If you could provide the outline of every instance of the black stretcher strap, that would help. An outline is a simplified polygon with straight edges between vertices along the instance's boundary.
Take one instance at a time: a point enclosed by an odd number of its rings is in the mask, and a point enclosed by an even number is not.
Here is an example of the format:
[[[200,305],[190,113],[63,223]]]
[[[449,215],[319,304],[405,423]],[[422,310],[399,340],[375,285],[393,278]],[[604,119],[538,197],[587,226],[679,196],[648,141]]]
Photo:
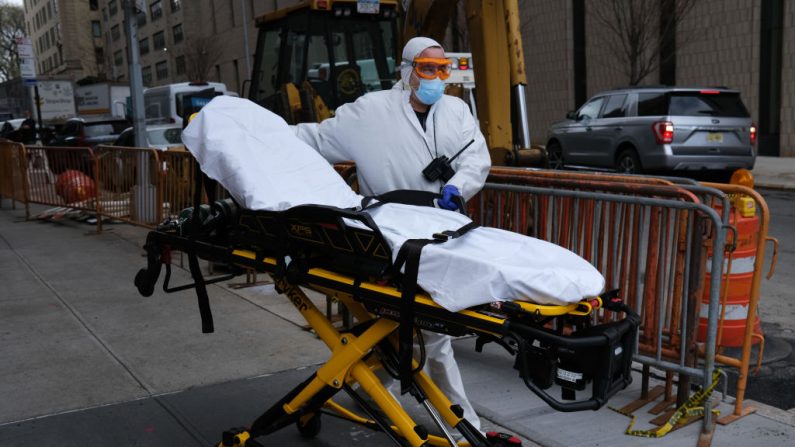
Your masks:
[[[204,279],[199,266],[198,258],[192,250],[188,255],[189,265],[190,271],[194,281],[196,290],[198,303],[202,325],[202,333],[210,333],[214,332],[214,324]]]
[[[214,332],[214,327],[212,314],[204,280],[195,251],[191,249],[188,254],[189,266],[195,285],[202,326],[202,333],[210,333]],[[201,224],[200,210],[203,179],[205,181],[209,180],[201,170],[199,162],[194,160],[196,181],[194,195],[194,207],[192,217],[192,234],[189,235],[189,240],[194,243],[200,232]],[[209,186],[209,181],[205,184]]]
[[[398,369],[401,386],[401,395],[410,391],[412,380],[413,339],[414,325],[415,297],[417,290],[417,283],[419,264],[422,250],[426,245],[440,243],[460,237],[470,230],[478,226],[473,221],[457,230],[434,234],[434,239],[410,239],[404,242],[397,255],[394,265],[395,272],[398,272],[405,262],[405,268],[403,276],[401,296],[398,341],[399,350],[398,355]]]

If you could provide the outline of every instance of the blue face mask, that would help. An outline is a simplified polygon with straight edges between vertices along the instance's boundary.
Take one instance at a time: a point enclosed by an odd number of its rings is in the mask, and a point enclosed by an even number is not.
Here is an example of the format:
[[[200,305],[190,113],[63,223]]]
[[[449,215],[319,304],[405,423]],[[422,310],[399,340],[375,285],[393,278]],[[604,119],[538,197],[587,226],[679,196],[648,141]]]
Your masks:
[[[432,80],[424,79],[419,79],[420,83],[419,88],[415,90],[416,97],[424,104],[431,105],[438,101],[443,96],[445,85],[444,81],[437,78]]]

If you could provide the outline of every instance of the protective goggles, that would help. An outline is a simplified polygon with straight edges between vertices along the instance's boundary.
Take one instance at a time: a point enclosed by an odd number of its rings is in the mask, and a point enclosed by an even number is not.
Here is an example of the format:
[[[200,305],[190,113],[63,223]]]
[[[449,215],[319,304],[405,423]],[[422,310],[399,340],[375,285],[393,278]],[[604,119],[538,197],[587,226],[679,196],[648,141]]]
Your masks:
[[[445,80],[450,76],[452,68],[452,60],[445,58],[416,58],[413,63],[414,70],[420,78],[431,80],[437,78]]]

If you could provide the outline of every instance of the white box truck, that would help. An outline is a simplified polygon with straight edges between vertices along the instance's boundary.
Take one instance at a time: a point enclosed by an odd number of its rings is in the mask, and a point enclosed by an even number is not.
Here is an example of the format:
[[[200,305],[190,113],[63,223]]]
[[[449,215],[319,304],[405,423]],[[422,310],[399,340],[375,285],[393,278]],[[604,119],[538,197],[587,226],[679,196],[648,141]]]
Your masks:
[[[38,80],[37,85],[40,99],[40,103],[36,105],[34,89],[30,88],[31,103],[35,105],[33,112],[33,117],[38,119],[36,107],[39,107],[41,111],[41,118],[44,123],[61,122],[67,119],[75,116],[75,100],[72,82],[68,80]]]
[[[124,84],[104,83],[96,83],[98,84],[83,85],[75,88],[75,96],[78,115],[87,117],[90,116],[97,116],[119,118],[125,118],[125,110],[127,99],[130,95],[130,90],[129,85]]]
[[[237,96],[237,94],[228,90],[224,83],[211,82],[193,83],[183,82],[153,87],[145,89],[144,94],[145,116],[147,125],[159,124],[182,123],[183,117],[182,111],[183,107],[182,101],[185,95],[209,89],[213,89],[220,94],[226,95]]]

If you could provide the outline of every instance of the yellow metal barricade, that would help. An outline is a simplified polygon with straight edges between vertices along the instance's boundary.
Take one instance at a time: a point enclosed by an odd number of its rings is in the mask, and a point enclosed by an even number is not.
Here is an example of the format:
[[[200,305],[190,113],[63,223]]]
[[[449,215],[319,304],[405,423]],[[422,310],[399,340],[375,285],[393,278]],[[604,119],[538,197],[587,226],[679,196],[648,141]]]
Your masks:
[[[22,144],[8,141],[0,141],[0,199],[6,198],[11,199],[12,208],[15,209],[17,202],[26,204],[25,191],[26,191],[25,182],[25,162],[24,147]]]
[[[195,160],[189,152],[183,149],[171,149],[157,154],[160,162],[160,175],[158,182],[164,213],[171,216],[179,214],[181,210],[193,205],[195,184]]]
[[[165,216],[159,183],[162,176],[162,169],[157,149],[113,146],[98,146],[95,150],[98,163],[98,173],[101,196],[99,213],[103,216],[141,226],[152,227],[161,221]]]

